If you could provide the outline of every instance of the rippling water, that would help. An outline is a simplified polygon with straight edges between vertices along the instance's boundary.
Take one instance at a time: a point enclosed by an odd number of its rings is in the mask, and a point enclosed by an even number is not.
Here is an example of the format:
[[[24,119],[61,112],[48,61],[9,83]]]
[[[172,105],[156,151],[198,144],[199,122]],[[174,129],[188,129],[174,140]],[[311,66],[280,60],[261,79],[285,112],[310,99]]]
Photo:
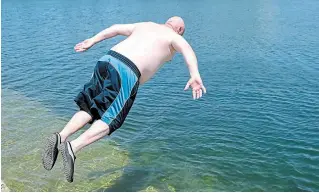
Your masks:
[[[2,178],[12,190],[21,191],[78,191],[250,191],[319,191],[319,17],[319,2],[314,0],[304,1],[220,1],[145,1],[68,1],[2,0],[2,7],[2,151]],[[136,101],[123,127],[108,138],[100,141],[78,154],[74,184],[70,185],[64,182],[60,160],[53,171],[47,173],[42,167],[40,161],[41,145],[44,136],[61,129],[78,109],[72,100],[89,79],[97,60],[114,44],[124,38],[120,37],[100,43],[87,52],[79,54],[73,51],[73,45],[113,24],[146,21],[164,22],[171,15],[180,15],[185,19],[186,25],[185,37],[196,51],[202,76],[208,92],[200,101],[191,100],[191,93],[182,91],[189,76],[181,55],[177,55],[172,62],[163,67],[151,81],[140,87]]]

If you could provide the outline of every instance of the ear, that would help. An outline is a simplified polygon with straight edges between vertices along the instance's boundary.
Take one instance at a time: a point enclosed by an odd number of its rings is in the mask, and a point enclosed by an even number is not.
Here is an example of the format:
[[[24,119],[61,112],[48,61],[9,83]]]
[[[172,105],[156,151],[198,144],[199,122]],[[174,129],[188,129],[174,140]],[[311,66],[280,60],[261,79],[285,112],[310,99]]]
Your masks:
[[[178,30],[179,35],[182,31],[182,27],[179,27]]]

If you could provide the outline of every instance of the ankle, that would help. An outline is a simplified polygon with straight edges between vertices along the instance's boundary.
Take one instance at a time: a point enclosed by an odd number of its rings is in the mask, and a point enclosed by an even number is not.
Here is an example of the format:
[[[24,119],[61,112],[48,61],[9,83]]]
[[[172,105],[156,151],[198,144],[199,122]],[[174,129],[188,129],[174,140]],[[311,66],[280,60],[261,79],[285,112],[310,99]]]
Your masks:
[[[61,143],[65,142],[66,141],[68,136],[67,136],[62,132],[59,133],[59,134],[61,138]]]
[[[61,143],[62,143],[66,141],[68,137],[67,137],[61,133],[59,133],[59,134],[61,138]]]
[[[75,140],[71,141],[70,140],[70,144],[72,149],[75,155],[81,148],[75,141]]]

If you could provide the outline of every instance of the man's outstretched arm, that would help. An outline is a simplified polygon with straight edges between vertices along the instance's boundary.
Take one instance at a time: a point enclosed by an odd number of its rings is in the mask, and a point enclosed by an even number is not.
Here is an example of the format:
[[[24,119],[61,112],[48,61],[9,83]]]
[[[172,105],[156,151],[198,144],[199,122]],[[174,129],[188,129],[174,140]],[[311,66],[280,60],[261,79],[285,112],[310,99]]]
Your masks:
[[[182,54],[187,65],[189,69],[190,74],[190,78],[185,87],[184,90],[187,90],[191,85],[191,87],[193,91],[193,99],[197,99],[201,97],[202,97],[203,92],[206,93],[206,89],[203,84],[198,68],[198,65],[196,56],[192,48],[188,43],[182,36],[178,35],[173,39],[172,44],[173,48],[178,52],[182,53]]]
[[[91,38],[85,40],[79,43],[74,47],[75,51],[80,52],[86,51],[87,50],[93,46],[95,44],[106,39],[114,37],[118,35],[122,35],[127,36],[131,35],[135,27],[135,24],[116,24],[100,32]]]

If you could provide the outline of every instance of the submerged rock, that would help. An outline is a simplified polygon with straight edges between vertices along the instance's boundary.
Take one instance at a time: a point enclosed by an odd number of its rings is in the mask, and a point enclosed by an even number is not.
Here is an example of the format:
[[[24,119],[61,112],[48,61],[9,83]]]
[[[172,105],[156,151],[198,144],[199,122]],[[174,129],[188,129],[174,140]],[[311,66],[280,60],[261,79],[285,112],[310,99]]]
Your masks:
[[[141,192],[158,192],[160,191],[155,188],[156,187],[151,186],[148,186],[145,190],[141,190]]]

